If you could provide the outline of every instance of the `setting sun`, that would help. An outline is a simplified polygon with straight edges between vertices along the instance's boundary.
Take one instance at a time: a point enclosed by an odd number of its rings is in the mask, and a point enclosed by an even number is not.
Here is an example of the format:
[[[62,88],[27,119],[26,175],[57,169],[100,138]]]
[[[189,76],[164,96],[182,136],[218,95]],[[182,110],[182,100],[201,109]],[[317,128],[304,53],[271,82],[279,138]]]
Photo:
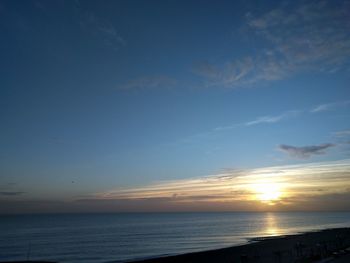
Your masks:
[[[265,182],[263,183],[258,183],[253,185],[252,187],[255,194],[256,199],[265,202],[272,204],[273,201],[275,201],[279,200],[282,194],[280,185],[276,183],[272,182]]]

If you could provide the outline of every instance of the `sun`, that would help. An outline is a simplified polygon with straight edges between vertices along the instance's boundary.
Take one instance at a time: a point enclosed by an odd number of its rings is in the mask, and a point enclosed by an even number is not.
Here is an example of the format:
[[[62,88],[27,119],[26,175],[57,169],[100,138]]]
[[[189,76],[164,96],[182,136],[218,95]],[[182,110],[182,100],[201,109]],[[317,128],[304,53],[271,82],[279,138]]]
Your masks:
[[[274,202],[279,200],[281,198],[282,192],[280,185],[276,183],[272,182],[264,182],[260,183],[257,183],[252,185],[252,189],[255,194],[255,198],[260,201],[265,203],[274,204]]]

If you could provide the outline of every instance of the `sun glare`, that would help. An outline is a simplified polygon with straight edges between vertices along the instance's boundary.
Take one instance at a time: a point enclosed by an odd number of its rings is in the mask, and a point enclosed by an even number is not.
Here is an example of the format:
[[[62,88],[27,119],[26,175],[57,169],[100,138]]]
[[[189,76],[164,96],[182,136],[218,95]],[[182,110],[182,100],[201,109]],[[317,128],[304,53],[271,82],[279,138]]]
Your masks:
[[[252,188],[255,193],[255,195],[256,199],[262,201],[262,202],[266,202],[270,204],[273,204],[273,202],[279,200],[282,194],[280,185],[276,183],[272,182],[266,182],[262,183],[253,184]]]

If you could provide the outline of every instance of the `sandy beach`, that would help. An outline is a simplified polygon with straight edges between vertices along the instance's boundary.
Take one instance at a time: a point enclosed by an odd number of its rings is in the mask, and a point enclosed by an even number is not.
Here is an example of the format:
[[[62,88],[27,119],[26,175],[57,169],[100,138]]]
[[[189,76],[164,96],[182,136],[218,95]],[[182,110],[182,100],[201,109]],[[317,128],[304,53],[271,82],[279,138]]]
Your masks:
[[[349,251],[345,251],[350,245],[350,228],[339,228],[335,229],[329,229],[316,232],[309,232],[301,234],[267,238],[261,237],[251,240],[251,243],[244,245],[194,253],[150,259],[129,262],[148,263],[176,263],[181,262],[185,263],[206,262],[238,263],[269,262],[277,263],[298,262],[348,262],[349,258]]]

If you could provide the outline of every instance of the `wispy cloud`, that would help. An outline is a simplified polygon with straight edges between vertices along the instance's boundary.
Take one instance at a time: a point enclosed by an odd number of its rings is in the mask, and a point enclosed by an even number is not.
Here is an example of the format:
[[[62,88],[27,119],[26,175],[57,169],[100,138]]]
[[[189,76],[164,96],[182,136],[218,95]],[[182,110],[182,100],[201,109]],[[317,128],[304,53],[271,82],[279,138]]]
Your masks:
[[[281,199],[276,204],[282,208],[291,205],[296,205],[304,199],[312,197],[320,197],[326,195],[337,193],[348,193],[350,188],[350,160],[343,161],[316,163],[312,163],[297,165],[268,167],[244,170],[226,170],[221,173],[209,176],[179,180],[160,182],[137,188],[119,189],[96,194],[84,199],[85,201],[98,200],[120,200],[124,202],[141,202],[147,207],[148,202],[153,204],[158,202],[170,206],[175,205],[184,207],[188,204],[195,204],[199,206],[202,204],[215,204],[219,207],[225,204],[231,204],[231,209],[244,206],[248,203],[252,205],[251,209],[254,210],[256,204],[261,202],[257,199],[257,194],[255,186],[258,184],[265,185],[272,183],[278,186],[282,193]],[[321,175],[323,180],[318,180]],[[318,203],[318,207],[322,206]]]
[[[156,75],[154,76],[150,76],[137,78],[130,80],[127,82],[123,84],[117,88],[125,90],[140,89],[164,88],[162,89],[164,89],[172,87],[176,84],[176,80],[173,78],[163,75]]]
[[[331,108],[332,104],[323,104],[319,105],[311,110],[310,112],[313,113],[321,112],[323,111],[327,111]]]
[[[14,196],[18,196],[26,193],[22,191],[19,191],[17,187],[17,183],[11,182],[7,182],[9,183],[0,184],[0,196],[7,196],[9,197]]]
[[[350,41],[348,15],[345,10],[349,10],[350,6],[349,1],[341,1],[335,5],[330,1],[322,1],[297,5],[292,2],[259,15],[247,13],[244,34],[251,34],[255,41],[264,43],[264,47],[256,50],[250,55],[235,58],[223,64],[218,64],[207,62],[195,64],[193,72],[204,78],[204,86],[219,86],[233,88],[246,87],[257,83],[262,84],[270,81],[282,79],[297,73],[307,71],[313,71],[333,73],[342,69],[349,67],[350,47]]]
[[[205,62],[197,63],[192,69],[193,72],[198,75],[205,78],[208,81],[204,84],[207,86],[217,86],[219,85],[227,87],[234,87],[238,86],[247,82],[247,78],[251,75],[252,71],[255,67],[253,59],[251,57],[247,57],[239,60],[228,62],[222,66],[218,66],[213,64],[209,62]]]
[[[299,5],[292,4],[272,10],[264,14],[257,16],[250,14],[247,15],[247,22],[249,26],[256,34],[264,39],[271,45],[269,51],[285,61],[284,67],[281,68],[283,72],[289,71],[310,70],[335,71],[333,69],[347,65],[349,61],[350,49],[350,45],[349,26],[347,22],[347,11],[350,6],[349,1],[340,1],[338,6],[330,1],[322,1],[320,2],[312,2]]]
[[[244,123],[240,123],[224,126],[219,126],[212,131],[220,131],[232,129],[243,126],[251,126],[261,124],[271,124],[275,123],[292,118],[294,118],[306,113],[310,112],[311,113],[319,113],[325,111],[332,110],[336,110],[337,108],[349,106],[350,104],[350,100],[344,100],[346,101],[341,101],[328,103],[319,105],[309,110],[291,110],[283,112],[277,115],[267,115],[258,117],[255,119]],[[342,133],[344,135],[348,132],[343,130],[343,132],[339,132],[338,137]]]
[[[335,138],[337,141],[337,146],[339,146],[339,150],[344,154],[347,156],[349,156],[350,152],[350,129],[346,130],[343,130],[335,132],[332,133],[332,134]]]
[[[105,19],[103,19],[93,12],[89,10],[83,8],[80,2],[76,2],[76,8],[81,12],[81,17],[79,23],[82,29],[97,39],[99,39],[104,45],[116,50],[120,49],[122,47],[127,45],[127,42],[123,36],[121,35],[113,24]]]
[[[308,211],[349,210],[350,182],[350,159],[340,161],[313,163],[306,163],[295,165],[288,165],[237,170],[233,169],[226,169],[216,174],[194,178],[169,181],[161,181],[138,187],[114,189],[94,194],[76,197],[75,199],[63,201],[27,200],[12,198],[0,198],[0,214],[8,211],[12,213],[25,212],[85,212],[98,211],[103,212],[112,211],[116,212],[125,211],[239,211],[259,211],[263,210],[290,211],[299,211],[304,210]],[[268,187],[272,184],[280,193],[279,199],[271,202],[264,202],[259,196],[259,189]]]
[[[217,133],[242,127],[248,127],[256,125],[265,124],[273,124],[287,119],[296,117],[303,112],[299,110],[291,110],[282,113],[278,115],[270,115],[257,117],[256,119],[242,123],[239,123],[228,125],[219,126],[209,131],[198,133],[194,135],[190,136],[183,140],[181,141],[187,143],[200,140],[201,139],[207,138]]]
[[[205,138],[219,132],[225,131],[238,128],[246,127],[263,124],[274,124],[286,120],[294,118],[299,117],[308,113],[320,113],[324,111],[333,110],[350,105],[350,100],[344,100],[346,101],[341,101],[328,103],[319,105],[310,109],[298,110],[292,110],[286,111],[276,115],[270,115],[260,116],[255,119],[241,123],[234,123],[229,125],[225,125],[219,126],[215,128],[210,131],[198,133],[184,140],[185,142],[189,142],[200,139]],[[338,137],[348,135],[348,131],[340,131],[333,134]]]
[[[334,110],[341,107],[345,107],[350,106],[350,100],[344,100],[346,101],[341,101],[329,103],[322,104],[318,105],[310,110],[311,113],[318,113],[326,111]]]
[[[245,125],[248,126],[260,124],[265,123],[275,123],[292,117],[296,117],[297,115],[301,113],[301,111],[295,110],[291,110],[293,111],[288,111],[283,113],[279,115],[271,116],[265,116],[259,117],[256,119],[255,120],[246,122]]]
[[[344,130],[335,132],[332,134],[336,137],[340,137],[338,138],[343,137],[350,137],[350,129],[346,130]]]
[[[287,145],[281,144],[283,145],[279,145],[279,149],[284,152],[288,154],[289,156],[302,159],[306,159],[309,158],[314,155],[318,155],[325,154],[328,149],[335,146],[335,144],[327,143],[325,144],[315,145],[299,147]]]
[[[221,126],[217,127],[212,131],[215,132],[222,131],[236,128],[244,126],[251,126],[261,124],[271,124],[279,122],[284,120],[287,119],[295,117],[302,113],[302,111],[298,110],[291,110],[282,113],[278,115],[269,115],[257,117],[256,119],[242,123],[232,124],[233,125]]]
[[[208,87],[215,86],[213,87],[219,86],[229,88],[240,88],[255,85],[258,81],[261,85],[266,81],[278,80],[288,75],[283,69],[286,66],[284,61],[276,57],[273,52],[264,52],[257,56],[248,56],[241,58],[237,58],[222,65],[218,65],[208,62],[196,64],[191,71],[205,79],[204,85]]]
[[[26,192],[12,191],[0,191],[0,195],[3,196],[16,196],[24,194]]]

